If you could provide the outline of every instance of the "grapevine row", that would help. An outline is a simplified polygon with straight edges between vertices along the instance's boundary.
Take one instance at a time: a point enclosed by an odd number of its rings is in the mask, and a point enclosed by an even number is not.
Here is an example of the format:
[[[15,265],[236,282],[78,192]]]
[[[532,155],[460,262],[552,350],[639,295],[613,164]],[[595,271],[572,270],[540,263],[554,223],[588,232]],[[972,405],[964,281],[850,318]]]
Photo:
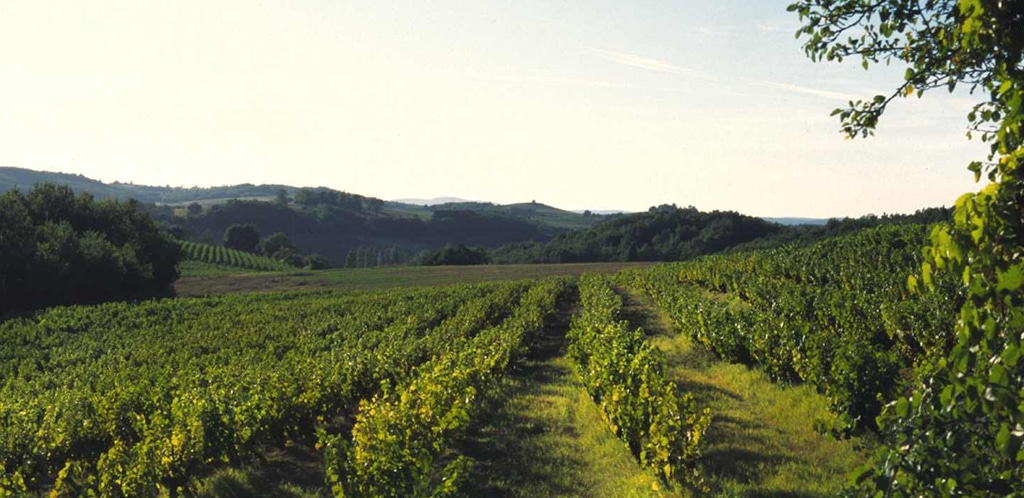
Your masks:
[[[529,283],[515,282],[354,295],[329,292],[166,300],[135,304],[115,303],[98,306],[54,308],[31,319],[10,320],[0,325],[0,495],[53,492],[58,495],[147,496],[185,491],[214,465],[242,463],[256,457],[265,445],[276,445],[293,438],[312,438],[319,421],[336,419],[355,412],[360,400],[373,397],[383,385],[407,385],[424,362],[432,362],[512,313]]]
[[[701,439],[710,424],[710,410],[699,411],[690,393],[679,394],[675,384],[665,378],[663,360],[656,349],[649,345],[641,329],[630,330],[627,323],[619,319],[622,302],[603,276],[586,274],[578,280],[582,312],[574,318],[570,329],[568,353],[587,390],[600,407],[613,432],[625,441],[643,466],[654,470],[666,479],[677,478],[695,485],[700,482],[694,463],[699,456]]]
[[[359,417],[353,429],[351,453],[341,452],[338,437],[321,431],[321,444],[329,448],[327,460],[328,475],[336,495],[374,496],[378,497],[447,496],[456,493],[471,469],[471,461],[454,450],[453,444],[480,412],[480,400],[501,377],[514,358],[526,348],[525,338],[542,328],[545,318],[555,311],[556,303],[568,288],[568,280],[551,278],[529,289],[517,309],[499,325],[487,329],[472,337],[462,337],[453,341],[450,351],[421,366],[416,377],[397,390],[387,390],[360,404]]]
[[[293,266],[278,260],[245,252],[214,245],[189,241],[183,241],[181,244],[185,261],[194,261],[256,271],[284,271],[295,270]]]
[[[620,274],[621,283],[649,294],[668,313],[676,327],[727,360],[761,365],[774,379],[809,382],[829,398],[832,409],[843,418],[846,432],[873,428],[884,401],[892,398],[912,379],[914,367],[924,359],[947,349],[953,340],[950,334],[959,304],[954,282],[943,280],[937,293],[909,293],[907,279],[920,265],[920,249],[926,237],[925,229],[917,226],[889,226],[825,241],[812,246],[704,258],[691,262],[666,265]]]

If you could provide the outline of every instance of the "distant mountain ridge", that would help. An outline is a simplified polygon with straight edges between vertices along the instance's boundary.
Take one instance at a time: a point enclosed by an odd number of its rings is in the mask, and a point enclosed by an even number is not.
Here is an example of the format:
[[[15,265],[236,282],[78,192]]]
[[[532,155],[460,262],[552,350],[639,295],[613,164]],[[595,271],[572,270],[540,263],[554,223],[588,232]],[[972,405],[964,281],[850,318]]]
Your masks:
[[[0,167],[0,193],[16,188],[23,191],[29,190],[38,183],[52,183],[60,185],[67,185],[77,192],[86,192],[98,199],[109,198],[124,200],[133,198],[143,203],[156,204],[182,204],[199,201],[220,200],[248,198],[272,198],[278,190],[284,189],[293,195],[299,188],[283,185],[262,185],[244,184],[216,187],[188,187],[152,186],[118,182],[106,183],[77,174],[39,171],[14,167]]]
[[[534,202],[502,206],[491,203],[462,201],[428,206],[390,202],[322,187],[300,188],[283,185],[259,185],[247,184],[206,188],[161,187],[96,181],[81,175],[36,171],[20,168],[0,167],[0,192],[18,189],[27,192],[40,183],[67,185],[77,193],[88,193],[97,198],[134,199],[153,206],[150,214],[183,240],[217,243],[226,229],[233,224],[255,224],[263,237],[282,231],[305,253],[315,252],[327,257],[337,266],[393,264],[411,261],[417,254],[450,244],[493,247],[518,241],[542,241],[564,232],[585,228],[602,221],[606,217],[579,214]],[[281,202],[277,195],[282,189],[288,194],[285,202]],[[198,210],[187,206],[198,203]]]
[[[97,198],[106,198],[110,197],[119,198],[122,191],[119,187],[106,184],[97,180],[90,179],[82,175],[53,172],[38,171],[14,167],[0,167],[0,193],[16,189],[24,192],[29,190],[37,184],[44,183],[65,184],[70,186],[75,192],[88,192]]]
[[[733,212],[700,212],[695,207],[679,208],[674,205],[654,206],[645,212],[603,215],[592,211],[572,212],[533,201],[502,205],[451,198],[434,200],[459,201],[430,205],[416,205],[377,199],[323,187],[313,188],[247,184],[206,188],[161,187],[96,181],[81,175],[35,171],[21,168],[0,167],[0,193],[16,188],[25,191],[40,183],[56,183],[98,198],[135,199],[147,204],[150,214],[178,239],[217,244],[229,227],[238,224],[254,224],[263,238],[281,231],[305,254],[317,253],[329,259],[335,266],[360,267],[425,262],[435,250],[458,246],[480,255],[485,252],[492,262],[555,262],[679,260],[722,251],[773,247],[789,243],[799,244],[884,223],[929,223],[951,219],[951,211],[946,208],[925,209],[911,215],[888,215],[826,221],[807,218],[756,218]]]
[[[77,174],[41,171],[15,167],[0,167],[0,194],[16,188],[26,192],[38,183],[52,183],[70,186],[75,192],[87,192],[98,199],[109,198],[124,200],[133,198],[146,204],[181,205],[196,202],[206,205],[235,199],[242,200],[272,200],[279,190],[285,190],[292,198],[302,189],[335,190],[327,187],[299,187],[276,184],[242,184],[213,187],[181,187],[140,185],[118,182],[106,183]],[[532,220],[544,224],[552,224],[562,229],[577,229],[592,225],[598,218],[585,217],[582,213],[564,210],[538,203],[524,203],[501,205],[488,202],[470,201],[455,197],[441,197],[432,199],[405,199],[383,202],[385,214],[429,219],[437,210],[458,210],[485,211],[491,214],[503,214],[523,218],[539,218]]]
[[[764,220],[784,225],[794,226],[797,225],[826,225],[829,220],[822,218],[787,217],[762,217]]]
[[[476,202],[456,197],[436,197],[438,198],[426,199],[409,198],[403,199],[396,199],[389,201],[391,202],[414,205],[425,206],[433,206],[454,203]]]
[[[125,200],[132,198],[144,203],[155,204],[185,204],[197,202],[207,205],[233,199],[252,200],[271,200],[282,188],[292,197],[304,187],[276,184],[254,184],[248,183],[214,187],[181,187],[138,185],[118,182],[106,183],[77,174],[33,170],[19,167],[0,166],[0,193],[17,188],[23,191],[29,190],[38,183],[68,184],[75,192],[87,192],[99,199],[106,198]],[[428,199],[407,198],[384,201],[385,210],[392,214],[428,218],[436,211],[460,209],[515,215],[530,212],[545,218],[537,221],[551,223],[565,229],[579,229],[591,226],[596,219],[583,219],[582,215],[587,212],[597,217],[631,214],[623,210],[565,210],[538,203],[522,203],[502,205],[481,201],[474,201],[456,197],[445,196]],[[822,226],[828,224],[828,218],[789,217],[760,217],[767,221],[789,226],[806,225]],[[334,190],[327,187],[308,187],[317,189]]]

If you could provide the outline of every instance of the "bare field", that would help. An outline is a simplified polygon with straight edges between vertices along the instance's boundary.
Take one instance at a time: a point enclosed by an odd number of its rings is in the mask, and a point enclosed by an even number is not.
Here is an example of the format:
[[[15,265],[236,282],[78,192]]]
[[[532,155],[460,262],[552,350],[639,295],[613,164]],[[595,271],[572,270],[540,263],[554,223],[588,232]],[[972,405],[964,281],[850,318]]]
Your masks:
[[[398,287],[421,287],[555,276],[578,276],[584,272],[599,273],[613,273],[626,268],[647,266],[653,263],[590,263],[525,265],[436,266],[414,266],[327,270],[278,273],[229,274],[182,277],[174,284],[177,296],[198,296],[253,292],[271,292],[302,289],[330,288],[355,291],[384,289]]]

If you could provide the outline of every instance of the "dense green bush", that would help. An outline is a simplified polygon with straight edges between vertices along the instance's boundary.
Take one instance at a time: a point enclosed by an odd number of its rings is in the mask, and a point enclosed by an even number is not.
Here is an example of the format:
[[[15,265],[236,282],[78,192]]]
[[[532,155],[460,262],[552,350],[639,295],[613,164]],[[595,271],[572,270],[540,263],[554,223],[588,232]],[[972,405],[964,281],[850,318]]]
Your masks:
[[[155,224],[137,202],[95,201],[90,194],[75,195],[69,187],[43,183],[24,195],[15,189],[0,196],[0,313],[22,312],[56,304],[98,302],[146,297],[167,293],[177,276],[176,267],[180,254],[179,246]]]
[[[488,257],[486,248],[480,247],[470,248],[463,245],[453,246],[448,245],[426,257],[422,262],[423,265],[437,266],[442,265],[448,266],[453,265],[479,265],[488,263]]]

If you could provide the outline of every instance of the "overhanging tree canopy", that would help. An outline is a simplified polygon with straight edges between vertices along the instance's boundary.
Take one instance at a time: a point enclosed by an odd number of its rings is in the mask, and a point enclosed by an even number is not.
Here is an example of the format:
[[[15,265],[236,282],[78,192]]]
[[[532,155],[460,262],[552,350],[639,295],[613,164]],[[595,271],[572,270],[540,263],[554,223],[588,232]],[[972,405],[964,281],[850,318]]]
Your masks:
[[[803,0],[788,6],[804,23],[796,35],[805,39],[804,49],[812,60],[840,61],[857,57],[865,68],[880,63],[906,65],[904,77],[890,94],[855,102],[832,113],[840,117],[842,131],[850,138],[872,134],[888,105],[897,98],[922,95],[936,89],[967,88],[979,101],[967,117],[969,132],[991,145],[989,157],[968,165],[978,181],[984,176],[991,182],[978,192],[966,194],[957,200],[953,224],[936,227],[920,276],[907,279],[911,288],[930,287],[934,271],[950,271],[962,278],[965,301],[960,313],[956,347],[922,367],[915,392],[890,404],[879,422],[888,443],[870,464],[858,471],[850,494],[856,496],[1016,496],[1024,494],[1024,364],[1021,347],[1024,325],[1024,180],[1021,165],[1024,158],[1024,0]]]

